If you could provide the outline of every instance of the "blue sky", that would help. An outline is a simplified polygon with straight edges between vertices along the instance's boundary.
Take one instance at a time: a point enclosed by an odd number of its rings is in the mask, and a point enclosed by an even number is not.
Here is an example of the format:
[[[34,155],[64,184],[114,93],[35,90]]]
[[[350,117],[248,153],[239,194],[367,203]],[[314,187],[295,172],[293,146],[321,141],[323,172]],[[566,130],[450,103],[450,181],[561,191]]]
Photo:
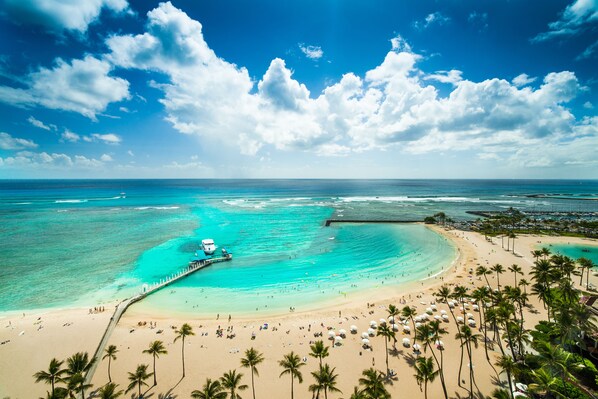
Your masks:
[[[598,0],[530,1],[265,1],[181,1],[165,2],[121,0],[0,0],[0,178],[272,177],[361,178],[598,178],[598,114]]]

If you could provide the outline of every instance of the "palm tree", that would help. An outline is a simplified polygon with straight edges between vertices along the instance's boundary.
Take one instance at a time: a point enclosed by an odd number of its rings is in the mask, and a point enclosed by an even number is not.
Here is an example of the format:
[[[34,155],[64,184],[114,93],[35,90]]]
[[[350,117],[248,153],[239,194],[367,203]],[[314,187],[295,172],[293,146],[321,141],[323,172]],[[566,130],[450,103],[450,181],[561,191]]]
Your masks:
[[[153,375],[153,373],[147,373],[147,368],[148,370],[149,365],[143,364],[139,364],[135,372],[128,372],[128,378],[130,382],[126,390],[126,394],[137,386],[138,388],[138,397],[141,398],[141,386],[149,386],[145,381]]]
[[[50,362],[49,366],[47,371],[43,370],[37,372],[33,375],[36,379],[36,383],[43,382],[47,384],[51,384],[51,394],[54,395],[55,393],[55,383],[62,381],[61,376],[67,371],[60,369],[64,361],[59,361],[54,357]]]
[[[452,297],[458,299],[460,304],[460,308],[463,308],[463,314],[465,310],[464,303],[464,299],[467,294],[467,289],[460,285],[454,286]],[[461,375],[463,362],[464,354],[463,342],[461,337],[459,337],[460,343],[460,361],[459,370],[458,374],[459,386],[461,386]],[[456,319],[454,323],[458,326]]]
[[[163,341],[157,340],[150,343],[149,348],[143,351],[143,353],[151,354],[153,357],[153,370],[154,382],[154,386],[157,385],[156,370],[156,358],[159,358],[159,355],[168,353],[164,346]]]
[[[382,325],[378,327],[376,336],[382,336],[386,339],[384,340],[385,344],[385,353],[387,376],[389,373],[388,352],[388,343],[392,337],[393,340],[395,337],[395,333],[392,328],[391,328],[387,325]]]
[[[237,390],[241,391],[246,389],[249,387],[245,384],[241,384],[241,378],[243,377],[243,373],[236,373],[236,370],[230,370],[225,373],[220,379],[221,384],[223,388],[230,390],[230,399],[239,399],[239,397],[236,393]]]
[[[325,343],[321,340],[317,340],[314,344],[310,346],[311,351],[309,355],[315,358],[319,358],[320,366],[322,366],[322,359],[328,356],[329,356],[328,347],[323,344]]]
[[[415,364],[416,373],[414,376],[416,380],[419,385],[421,391],[422,383],[424,386],[424,391],[425,399],[427,399],[427,386],[428,382],[433,382],[438,374],[438,370],[434,370],[434,362],[432,357],[427,358],[425,357],[417,357]]]
[[[93,384],[85,384],[85,377],[80,373],[76,373],[69,377],[65,382],[67,383],[66,392],[69,398],[75,398],[74,393],[78,393],[81,392],[83,399],[85,398],[84,390],[91,387]],[[55,390],[58,391],[58,388]]]
[[[119,352],[116,345],[109,345],[105,350],[105,354],[102,358],[102,360],[108,358],[108,370],[109,382],[113,382],[111,380],[111,375],[110,371],[111,369],[111,361],[117,359],[116,354],[117,353]]]
[[[118,386],[117,384],[110,382],[109,383],[100,388],[98,392],[99,396],[97,397],[100,399],[115,399],[119,397],[123,394],[123,390],[116,390]]]
[[[296,377],[299,383],[303,382],[302,374],[299,369],[305,364],[300,360],[298,355],[291,351],[291,353],[284,355],[283,360],[279,361],[279,365],[284,369],[279,376],[279,378],[286,374],[290,374],[291,378],[291,399],[295,398],[294,397],[294,388],[293,384]]]
[[[391,304],[390,303],[388,307],[386,310],[390,319],[391,316],[393,318],[399,315],[401,312],[395,305]]]
[[[335,374],[335,368],[331,368],[327,363],[322,366],[320,366],[319,370],[311,373],[317,383],[310,385],[309,390],[316,393],[316,398],[319,397],[319,393],[322,389],[324,392],[325,399],[328,399],[327,395],[328,391],[333,392],[342,392],[336,387],[337,383],[338,374]]]
[[[368,398],[364,392],[357,387],[354,387],[354,390],[349,399],[368,399]]]
[[[416,333],[423,345],[425,352],[429,348],[438,367],[442,387],[445,399],[448,399],[448,394],[445,382],[443,366],[443,349],[439,345],[440,361],[437,357],[433,348],[438,340],[439,343],[441,336],[447,334],[447,330],[440,326],[440,321],[435,320],[427,324],[423,324],[416,329]]]
[[[515,240],[517,236],[511,231],[508,236],[509,238],[513,240],[512,249],[512,253],[515,254],[514,250],[515,246]]]
[[[512,397],[513,393],[509,393],[507,390],[498,388],[492,392],[492,398],[495,399],[512,399]]]
[[[254,375],[260,376],[256,367],[258,364],[262,363],[264,359],[263,355],[252,347],[245,351],[245,358],[241,358],[241,366],[246,368],[250,368],[251,372],[251,379],[252,385],[253,399],[255,399]]]
[[[543,259],[545,259],[551,255],[551,251],[550,250],[548,247],[542,247],[540,251],[542,256],[545,258]]]
[[[415,323],[414,319],[417,315],[417,311],[415,307],[405,306],[401,311],[402,318],[403,317],[407,319],[410,319],[413,325],[413,328],[415,332]],[[414,337],[414,344],[416,343],[416,339]]]
[[[518,284],[517,279],[517,274],[519,274],[523,275],[523,271],[520,266],[514,264],[508,268],[508,270],[514,273],[515,281],[515,285],[517,288]]]
[[[384,385],[384,378],[382,373],[378,371],[373,368],[369,368],[362,372],[363,377],[359,379],[359,384],[364,387],[362,391],[365,395],[366,398],[379,399],[391,399],[390,393],[386,389]]]
[[[85,389],[91,387],[91,384],[85,384],[85,376],[91,367],[95,359],[89,360],[89,356],[87,352],[78,352],[73,355],[67,359],[67,367],[65,372],[69,379],[77,382],[76,387],[76,391],[81,392],[82,398],[86,397],[84,393]]]
[[[532,250],[531,252],[534,258],[536,262],[539,258],[539,257],[543,255],[543,252],[540,250]]]
[[[480,265],[476,269],[476,276],[483,276],[485,280],[487,285],[490,286],[490,284],[488,280],[487,275],[491,274],[492,272],[485,267]]]
[[[490,268],[491,271],[496,273],[497,277],[497,286],[500,291],[500,274],[504,273],[504,267],[500,264],[496,264]]]
[[[501,356],[495,364],[495,365],[499,367],[507,374],[507,378],[509,386],[509,392],[513,393],[512,379],[512,375],[516,368],[516,364],[513,359],[509,356]],[[510,395],[513,397],[513,394]]]
[[[467,351],[469,359],[470,379],[470,399],[473,399],[473,386],[474,376],[472,352],[472,344],[476,349],[478,346],[478,341],[482,336],[479,334],[473,334],[471,328],[465,325],[460,327],[460,332],[458,333],[456,338],[461,338],[462,344],[466,346]]]
[[[519,286],[523,287],[523,303],[524,307],[526,305],[527,293],[527,287],[531,284],[525,279],[521,279],[518,284]]]
[[[184,353],[185,341],[185,337],[195,335],[195,334],[192,329],[192,328],[189,324],[185,323],[186,324],[183,324],[179,330],[175,330],[175,334],[177,334],[174,340],[175,343],[178,339],[181,339],[182,343],[182,362],[183,374],[182,376],[184,379],[185,375],[185,360]]]
[[[191,397],[195,399],[226,399],[227,395],[222,386],[218,380],[213,381],[208,378],[201,391],[197,390],[192,391]]]
[[[587,270],[587,284],[585,285],[589,285],[589,271],[594,267],[593,263],[590,259],[583,257],[581,257],[577,259],[577,263],[579,264],[579,268],[581,269],[581,274],[580,285],[583,285],[584,270]]]
[[[528,388],[529,392],[533,393],[537,393],[541,395],[547,395],[553,394],[557,396],[565,399],[565,396],[563,395],[557,390],[560,384],[559,380],[550,373],[544,369],[540,368],[532,371],[532,375],[534,383],[529,384]]]

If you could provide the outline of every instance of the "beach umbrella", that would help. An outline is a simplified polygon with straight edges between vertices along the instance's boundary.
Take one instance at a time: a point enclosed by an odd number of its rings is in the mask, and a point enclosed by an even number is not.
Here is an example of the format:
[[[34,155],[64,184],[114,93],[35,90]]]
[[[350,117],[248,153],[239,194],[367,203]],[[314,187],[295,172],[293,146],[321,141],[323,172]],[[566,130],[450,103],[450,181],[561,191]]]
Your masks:
[[[475,311],[479,311],[479,306],[476,304],[473,305],[473,310]]]
[[[440,310],[441,315],[446,315],[447,313],[447,311],[445,310]]]
[[[437,311],[437,307],[434,303],[433,305],[432,303],[431,308],[433,311]]]
[[[339,333],[341,337],[346,335],[346,330],[342,329],[341,330],[340,328]]]
[[[351,324],[350,329],[351,333],[357,333],[358,328],[356,327],[358,326],[352,325]]]
[[[450,321],[449,320],[449,318],[447,314],[443,314],[442,316],[442,320],[446,322]]]
[[[379,324],[381,325],[385,325],[386,323],[386,319],[382,318],[379,320]]]
[[[419,352],[421,348],[422,347],[418,344],[414,344],[413,347],[414,351]]]
[[[453,301],[449,301],[448,304],[448,305],[450,308],[454,308],[455,304]]]
[[[388,321],[392,324],[396,323],[395,322],[395,318],[394,316],[390,316],[388,319]]]
[[[419,328],[422,324],[423,323],[417,322],[415,324],[416,329],[417,328]]]
[[[361,336],[362,336],[363,339],[367,339],[369,336],[369,335],[367,332],[363,332]]]
[[[426,308],[426,313],[430,315],[434,312],[433,311],[431,307],[427,307],[429,308]]]
[[[471,327],[475,327],[476,325],[476,324],[475,320],[469,319],[468,321],[468,325]]]
[[[403,331],[406,332],[410,332],[410,326],[407,326],[407,325],[403,327]]]
[[[373,320],[371,321],[370,322],[370,327],[373,328],[377,328],[377,322]]]
[[[404,347],[409,347],[411,346],[410,341],[410,339],[408,338],[403,338],[402,342]]]
[[[421,316],[417,316],[414,318],[415,322],[420,322],[422,321],[422,317]]]
[[[370,344],[370,340],[366,338],[364,338],[363,337],[362,342],[364,345],[368,345]]]
[[[457,322],[459,323],[463,323],[464,320],[463,317],[459,316],[457,318]]]
[[[369,336],[374,336],[375,334],[375,330],[373,328],[369,328],[368,331]]]
[[[341,344],[343,340],[343,338],[339,336],[338,336],[333,340],[335,340],[335,344]]]
[[[436,320],[440,320],[441,318],[441,316],[439,315],[435,315],[434,318]]]
[[[436,346],[440,348],[443,348],[444,346],[444,345],[443,341],[439,340],[436,340],[435,343]]]
[[[331,330],[328,331],[328,336],[331,338],[335,337],[336,334],[335,331]]]
[[[427,314],[423,314],[421,318],[423,322],[424,321],[428,321],[429,319],[428,315]]]
[[[474,319],[474,315],[470,313],[467,313],[467,318],[470,319]]]
[[[399,326],[396,324],[391,324],[391,326],[392,330],[396,332],[397,331],[399,330]]]

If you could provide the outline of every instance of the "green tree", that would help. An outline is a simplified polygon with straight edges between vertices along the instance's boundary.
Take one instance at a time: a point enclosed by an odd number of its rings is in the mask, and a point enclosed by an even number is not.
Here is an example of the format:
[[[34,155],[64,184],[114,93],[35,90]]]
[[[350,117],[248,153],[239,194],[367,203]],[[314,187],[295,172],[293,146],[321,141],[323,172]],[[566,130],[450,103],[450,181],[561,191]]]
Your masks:
[[[323,344],[325,343],[321,340],[319,340],[309,347],[311,351],[309,355],[315,358],[318,358],[320,363],[320,368],[322,365],[322,359],[327,357],[329,356],[328,347]]]
[[[373,368],[370,368],[363,371],[362,374],[363,377],[359,379],[359,384],[364,387],[362,391],[367,399],[389,399],[392,397],[384,385],[385,380],[383,374]]]
[[[479,339],[481,338],[481,334],[474,334],[470,327],[464,325],[460,327],[460,332],[456,335],[462,339],[462,344],[466,347],[469,359],[470,389],[470,399],[473,399],[474,395],[473,394],[474,370],[473,363],[473,347],[477,348]]]
[[[377,332],[377,336],[382,336],[386,339],[384,340],[385,344],[385,352],[386,368],[386,372],[388,376],[389,374],[388,350],[388,343],[392,337],[393,340],[395,337],[395,332],[389,326],[385,324],[378,327]]]
[[[221,384],[223,388],[229,390],[230,394],[230,399],[240,399],[238,395],[237,396],[237,391],[242,391],[248,388],[248,386],[244,384],[241,384],[241,380],[243,376],[242,372],[237,374],[236,370],[230,370],[225,373],[220,379]]]
[[[149,386],[145,381],[153,375],[153,373],[148,373],[147,370],[149,366],[145,364],[141,364],[137,366],[137,367],[135,372],[128,372],[128,379],[130,382],[126,390],[126,394],[127,393],[132,390],[136,387],[138,388],[138,397],[140,398],[142,397],[141,390],[142,386]]]
[[[109,383],[100,388],[98,392],[99,396],[97,397],[100,399],[115,399],[119,397],[123,394],[123,390],[117,390],[118,385],[114,383],[110,382]]]
[[[197,390],[192,391],[191,397],[195,399],[226,399],[227,395],[222,386],[218,380],[213,381],[208,378],[201,391]]]
[[[246,368],[250,368],[251,372],[251,381],[252,387],[253,399],[255,399],[255,394],[254,375],[260,376],[256,367],[256,366],[263,362],[264,358],[263,355],[252,347],[245,351],[245,358],[241,358],[241,366]]]
[[[299,370],[304,364],[300,359],[298,355],[292,351],[288,354],[284,355],[283,359],[278,363],[283,369],[279,377],[279,378],[286,374],[290,374],[291,378],[291,399],[295,398],[294,397],[294,379],[297,378],[298,382],[301,383],[303,382],[303,377],[301,371]]]
[[[322,391],[324,392],[325,399],[328,399],[327,392],[342,392],[336,387],[337,383],[338,374],[335,373],[335,368],[331,368],[327,363],[322,366],[320,366],[319,370],[311,373],[317,383],[310,385],[309,390],[316,393],[316,397],[319,397],[319,392]]]
[[[110,345],[105,349],[105,353],[103,357],[102,356],[102,360],[108,358],[108,372],[109,382],[113,382],[111,380],[111,372],[110,374],[111,366],[111,361],[117,359],[116,354],[119,352],[116,345]]]
[[[164,346],[163,341],[157,340],[150,343],[149,348],[142,352],[152,355],[153,359],[153,368],[154,386],[157,385],[156,368],[156,359],[162,354],[166,354],[168,353]]]
[[[66,371],[61,369],[63,361],[59,361],[54,357],[50,362],[49,366],[47,371],[43,370],[37,372],[33,375],[36,379],[36,383],[43,382],[51,385],[51,394],[55,396],[55,383],[62,381],[61,376],[65,374]]]
[[[416,359],[415,366],[416,373],[414,376],[421,389],[423,383],[424,387],[424,391],[425,399],[428,397],[427,392],[427,388],[428,382],[433,382],[438,374],[438,370],[434,370],[434,361],[432,357],[419,357]]]
[[[186,323],[182,325],[180,329],[175,330],[176,338],[175,336],[174,342],[175,342],[180,339],[181,339],[182,343],[182,364],[183,374],[182,376],[184,379],[185,375],[185,355],[184,357],[185,338],[188,336],[196,335],[195,334],[192,329],[192,327],[188,324]]]
[[[401,311],[401,316],[412,321],[413,329],[415,332],[415,322],[414,317],[417,316],[417,311],[415,307],[405,306]],[[416,342],[416,338],[414,338],[414,345]]]
[[[75,392],[81,392],[83,398],[85,398],[85,389],[90,388],[92,384],[85,384],[85,376],[91,367],[95,359],[90,360],[87,352],[77,352],[66,360],[67,364],[67,367],[65,372],[69,380],[76,382]]]
[[[504,273],[504,267],[500,264],[496,264],[490,268],[491,271],[497,274],[497,286],[500,291],[501,286],[500,285],[500,274]]]
[[[515,264],[514,264],[507,269],[513,273],[514,273],[515,283],[516,288],[518,285],[517,276],[518,274],[523,275],[523,271],[521,267]]]
[[[496,361],[495,365],[499,367],[507,374],[507,378],[509,387],[509,392],[513,393],[512,377],[513,373],[516,369],[516,364],[513,359],[509,356],[502,356]],[[511,393],[511,397],[513,396]]]

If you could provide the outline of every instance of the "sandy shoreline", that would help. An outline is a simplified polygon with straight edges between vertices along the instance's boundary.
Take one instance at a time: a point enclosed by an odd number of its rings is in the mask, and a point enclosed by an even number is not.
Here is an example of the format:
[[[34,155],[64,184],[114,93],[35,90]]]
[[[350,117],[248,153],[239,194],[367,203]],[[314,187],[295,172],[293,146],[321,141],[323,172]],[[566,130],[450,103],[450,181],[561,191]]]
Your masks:
[[[459,250],[458,258],[443,274],[418,282],[356,295],[316,310],[274,315],[233,315],[229,324],[227,314],[217,318],[172,317],[162,314],[141,314],[134,309],[124,315],[109,342],[119,347],[118,359],[112,363],[112,377],[123,389],[128,383],[126,375],[140,363],[151,364],[151,356],[141,353],[152,340],[162,340],[170,353],[157,360],[158,385],[151,389],[150,393],[164,393],[170,390],[181,398],[187,398],[192,390],[201,388],[206,378],[219,378],[226,370],[235,369],[245,374],[244,382],[249,384],[248,371],[239,366],[244,350],[252,346],[264,353],[265,361],[259,367],[260,377],[256,379],[256,394],[260,397],[285,397],[289,395],[289,378],[278,378],[281,371],[277,361],[293,349],[301,358],[307,357],[307,363],[302,369],[306,381],[296,387],[296,398],[310,398],[306,387],[314,381],[309,373],[317,368],[317,360],[308,356],[310,342],[316,340],[313,333],[322,333],[326,343],[328,327],[349,330],[350,325],[357,325],[359,333],[355,335],[348,334],[341,347],[331,347],[328,362],[340,374],[338,387],[345,393],[329,397],[349,397],[363,369],[373,366],[381,370],[385,368],[384,343],[382,337],[372,337],[373,352],[361,348],[361,332],[367,331],[370,321],[386,317],[385,308],[390,302],[402,308],[401,299],[418,308],[418,314],[422,314],[434,299],[431,294],[442,284],[460,284],[470,287],[484,284],[477,277],[468,275],[468,270],[480,264],[489,266],[499,262],[506,268],[516,263],[528,272],[533,261],[530,250],[540,244],[573,243],[597,246],[598,240],[563,237],[520,236],[516,241],[516,255],[501,249],[500,241],[489,243],[479,234],[454,230],[447,231],[435,225],[436,230],[452,241]],[[53,356],[62,359],[78,351],[93,353],[110,317],[114,304],[106,304],[106,312],[89,314],[89,308],[44,311],[6,314],[0,317],[0,342],[10,341],[0,346],[0,398],[38,398],[50,387],[34,383],[33,373],[46,367]],[[409,365],[414,351],[401,345],[402,339],[410,336],[397,332],[397,352],[390,356],[390,367],[397,372],[399,381],[388,387],[394,397],[422,397]],[[493,390],[491,377],[495,373],[487,363],[482,349],[475,352],[474,365],[480,390],[487,395]],[[181,341],[174,343],[174,327],[185,322],[191,323],[196,335],[188,338],[186,348],[187,377],[181,381]],[[450,331],[445,340],[445,361],[458,365],[460,351],[454,339],[457,327],[451,321],[442,325]],[[467,392],[457,386],[457,366],[445,370],[450,396],[463,395]],[[107,364],[104,360],[99,366],[93,380],[94,386],[98,387],[107,382]],[[440,382],[435,382],[429,388],[429,397],[442,397]],[[524,316],[528,327],[532,327],[541,315],[530,313]],[[501,276],[501,284],[513,284],[513,274],[508,272]],[[223,339],[216,336],[217,328],[223,329]],[[495,276],[490,275],[490,283],[495,285]],[[591,275],[591,281],[596,285],[598,278]],[[448,308],[443,304],[437,304],[439,310]],[[542,311],[542,307],[532,302],[536,309]],[[259,328],[268,322],[268,330]],[[234,333],[235,339],[225,338]]]

